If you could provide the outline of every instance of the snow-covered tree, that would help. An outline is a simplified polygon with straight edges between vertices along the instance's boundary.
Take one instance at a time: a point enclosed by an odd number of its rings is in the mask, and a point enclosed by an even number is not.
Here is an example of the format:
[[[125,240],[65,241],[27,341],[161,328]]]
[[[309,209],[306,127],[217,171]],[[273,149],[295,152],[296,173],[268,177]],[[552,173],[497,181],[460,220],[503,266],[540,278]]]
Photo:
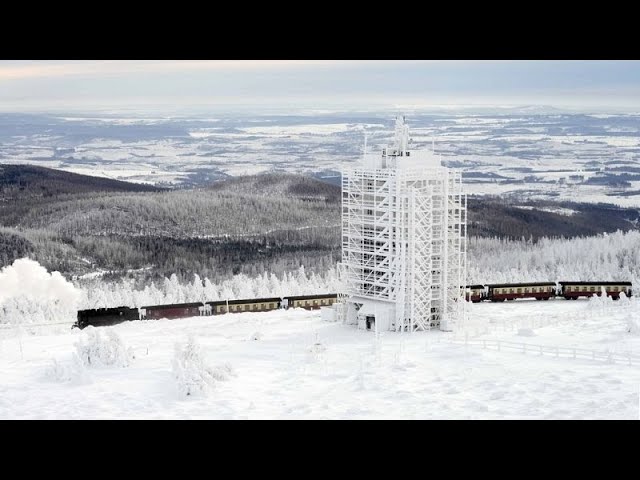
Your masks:
[[[85,366],[92,367],[110,366],[127,367],[135,357],[131,348],[127,348],[119,335],[112,328],[102,329],[99,330],[91,326],[83,329],[83,337],[75,344],[78,356],[82,361]]]
[[[172,369],[176,382],[179,393],[185,396],[195,396],[206,395],[215,385],[215,378],[213,369],[206,364],[203,358],[201,348],[193,336],[190,336],[185,344],[176,344],[175,347],[174,357],[172,361]]]

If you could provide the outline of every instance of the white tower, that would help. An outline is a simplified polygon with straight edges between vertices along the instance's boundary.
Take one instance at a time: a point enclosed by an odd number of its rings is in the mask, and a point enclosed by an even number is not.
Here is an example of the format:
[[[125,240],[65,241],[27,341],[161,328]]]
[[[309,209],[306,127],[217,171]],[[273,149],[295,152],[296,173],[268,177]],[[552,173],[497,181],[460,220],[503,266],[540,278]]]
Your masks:
[[[461,173],[443,167],[433,151],[410,151],[408,126],[403,117],[396,119],[394,142],[379,154],[364,154],[360,166],[342,169],[342,262],[340,266],[345,284],[346,309],[343,320],[368,329],[404,331],[429,330],[434,327],[449,331],[465,318],[464,286],[466,282],[466,197],[462,189]]]

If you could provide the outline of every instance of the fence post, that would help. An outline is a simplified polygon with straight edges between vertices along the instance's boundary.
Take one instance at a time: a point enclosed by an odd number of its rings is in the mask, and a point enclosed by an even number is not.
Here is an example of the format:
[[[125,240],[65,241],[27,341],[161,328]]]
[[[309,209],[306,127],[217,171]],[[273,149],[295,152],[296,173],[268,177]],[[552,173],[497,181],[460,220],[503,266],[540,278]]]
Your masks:
[[[543,356],[543,348],[544,347],[540,346],[540,356]]]
[[[573,359],[576,359],[576,350],[574,347],[573,352]]]
[[[501,344],[500,340],[498,340],[497,345],[497,350],[499,351],[501,350],[500,346],[501,348]]]
[[[486,349],[486,340],[483,339],[483,349]]]
[[[526,354],[526,343],[521,344],[523,345],[523,354]]]

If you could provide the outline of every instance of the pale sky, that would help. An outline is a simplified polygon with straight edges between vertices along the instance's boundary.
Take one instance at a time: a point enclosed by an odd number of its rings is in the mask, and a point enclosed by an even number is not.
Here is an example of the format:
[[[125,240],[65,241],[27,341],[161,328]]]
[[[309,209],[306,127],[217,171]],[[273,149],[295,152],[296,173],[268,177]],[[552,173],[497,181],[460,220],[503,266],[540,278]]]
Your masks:
[[[0,111],[78,111],[111,110],[172,112],[192,109],[277,108],[347,109],[407,106],[452,105],[545,105],[582,109],[640,110],[640,61],[414,61],[396,60],[374,61],[291,60],[159,61],[49,61],[0,61]]]

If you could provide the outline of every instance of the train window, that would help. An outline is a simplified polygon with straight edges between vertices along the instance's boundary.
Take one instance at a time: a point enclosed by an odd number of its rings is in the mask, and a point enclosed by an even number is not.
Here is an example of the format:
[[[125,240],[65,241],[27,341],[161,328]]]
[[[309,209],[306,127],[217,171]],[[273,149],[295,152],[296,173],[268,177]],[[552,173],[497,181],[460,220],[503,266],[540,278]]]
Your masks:
[[[521,288],[517,288],[517,293],[522,293],[522,289]]]
[[[591,292],[594,292],[595,291],[595,287],[593,286],[591,286],[590,289]]]

